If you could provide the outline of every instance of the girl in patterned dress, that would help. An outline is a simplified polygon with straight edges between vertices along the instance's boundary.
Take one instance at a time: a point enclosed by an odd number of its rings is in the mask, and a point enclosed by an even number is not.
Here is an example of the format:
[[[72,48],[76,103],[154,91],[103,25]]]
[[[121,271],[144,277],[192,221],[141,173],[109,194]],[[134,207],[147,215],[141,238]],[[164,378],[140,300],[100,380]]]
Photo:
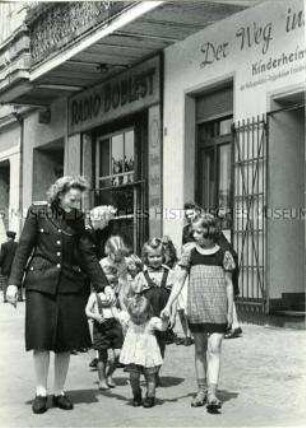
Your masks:
[[[202,406],[207,402],[208,411],[218,411],[222,405],[216,395],[219,375],[221,347],[224,334],[232,323],[233,301],[233,289],[231,277],[231,273],[235,267],[234,259],[228,251],[223,251],[215,242],[217,231],[216,219],[210,214],[203,214],[192,223],[192,231],[195,242],[187,244],[183,247],[181,260],[179,264],[182,270],[178,282],[174,286],[167,304],[162,312],[162,317],[170,318],[173,304],[177,298],[186,279],[189,275],[189,283],[187,305],[187,314],[189,326],[195,341],[195,368],[198,386],[198,391],[191,404],[193,407]]]
[[[131,298],[127,299],[126,305],[128,313],[125,320],[122,312],[121,319],[122,323],[127,322],[127,331],[120,357],[120,362],[126,365],[126,371],[130,372],[130,383],[133,394],[133,405],[136,407],[142,404],[146,409],[155,406],[156,375],[163,362],[163,360],[154,331],[165,331],[167,327],[167,322],[161,320],[160,318],[153,316],[153,311],[148,299],[140,295],[136,295]],[[147,390],[145,399],[142,402],[142,392],[140,386],[140,377],[142,373],[145,377]]]

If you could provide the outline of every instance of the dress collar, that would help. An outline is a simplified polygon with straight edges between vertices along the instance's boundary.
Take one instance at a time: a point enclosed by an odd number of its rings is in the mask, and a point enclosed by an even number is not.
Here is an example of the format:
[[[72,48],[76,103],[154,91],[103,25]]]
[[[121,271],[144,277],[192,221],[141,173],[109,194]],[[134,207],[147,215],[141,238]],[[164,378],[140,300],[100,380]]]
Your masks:
[[[195,246],[196,249],[200,254],[205,255],[210,255],[214,254],[220,250],[220,247],[216,244],[211,248],[203,248],[198,245]]]

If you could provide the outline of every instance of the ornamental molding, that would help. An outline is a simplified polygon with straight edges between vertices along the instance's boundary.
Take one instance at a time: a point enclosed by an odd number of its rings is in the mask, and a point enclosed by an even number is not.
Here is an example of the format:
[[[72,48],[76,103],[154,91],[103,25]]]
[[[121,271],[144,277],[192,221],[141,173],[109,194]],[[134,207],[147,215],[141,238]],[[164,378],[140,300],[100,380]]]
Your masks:
[[[64,48],[78,41],[81,36],[83,36],[101,24],[108,25],[109,21],[122,11],[134,3],[128,1],[112,2],[111,0],[97,1],[46,3],[41,3],[33,7],[29,7],[26,22],[29,28],[30,42],[30,49],[32,62],[32,66],[36,66],[50,56],[59,52]]]

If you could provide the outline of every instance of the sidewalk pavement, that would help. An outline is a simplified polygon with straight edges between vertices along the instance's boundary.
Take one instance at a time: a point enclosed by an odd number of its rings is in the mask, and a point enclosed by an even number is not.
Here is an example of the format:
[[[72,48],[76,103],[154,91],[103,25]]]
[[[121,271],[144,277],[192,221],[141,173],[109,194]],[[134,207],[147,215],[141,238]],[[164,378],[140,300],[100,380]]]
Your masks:
[[[164,386],[157,390],[158,403],[153,409],[133,408],[129,401],[131,397],[130,387],[126,382],[128,375],[120,369],[115,374],[118,386],[114,391],[101,393],[97,389],[97,372],[90,370],[88,366],[90,359],[88,354],[73,355],[66,385],[66,389],[75,404],[75,409],[69,413],[56,408],[50,408],[44,415],[32,415],[31,404],[34,394],[34,373],[32,363],[32,354],[24,352],[24,303],[20,303],[15,311],[11,305],[0,303],[0,336],[1,340],[0,361],[0,427],[132,427],[182,427],[193,426],[232,427],[261,426],[306,426],[306,336],[305,331],[276,328],[243,324],[243,337],[224,341],[220,386],[220,397],[224,402],[221,414],[217,415],[208,414],[204,408],[190,408],[191,395],[195,390],[195,379],[193,362],[194,356],[193,346],[188,347],[172,345],[168,346],[162,373]]]

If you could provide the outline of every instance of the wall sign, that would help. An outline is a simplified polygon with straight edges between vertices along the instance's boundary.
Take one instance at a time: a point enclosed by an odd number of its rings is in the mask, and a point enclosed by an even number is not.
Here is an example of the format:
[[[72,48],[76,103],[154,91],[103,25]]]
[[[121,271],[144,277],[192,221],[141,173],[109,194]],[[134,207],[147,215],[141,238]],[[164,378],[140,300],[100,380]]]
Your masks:
[[[142,63],[128,71],[93,88],[76,95],[69,100],[69,112],[68,131],[70,135],[79,132],[98,126],[106,122],[122,116],[150,106],[159,102],[160,96],[160,57],[155,57],[143,63]]]
[[[306,47],[305,42],[297,43],[292,48],[286,48],[286,43],[282,43],[282,50],[279,52],[276,47],[284,37],[288,37],[293,38],[298,30],[303,30],[305,26],[305,12],[303,2],[293,2],[292,5],[287,4],[281,19],[272,17],[264,16],[246,24],[238,26],[234,29],[232,34],[223,41],[205,40],[200,46],[201,59],[200,68],[204,69],[221,62],[232,56],[236,52],[246,53],[248,51],[254,51],[254,61],[250,62],[249,66],[250,74],[250,81],[241,86],[241,90],[247,89],[252,87],[296,73],[306,68],[305,62],[306,58]],[[256,76],[261,78],[255,80]]]

